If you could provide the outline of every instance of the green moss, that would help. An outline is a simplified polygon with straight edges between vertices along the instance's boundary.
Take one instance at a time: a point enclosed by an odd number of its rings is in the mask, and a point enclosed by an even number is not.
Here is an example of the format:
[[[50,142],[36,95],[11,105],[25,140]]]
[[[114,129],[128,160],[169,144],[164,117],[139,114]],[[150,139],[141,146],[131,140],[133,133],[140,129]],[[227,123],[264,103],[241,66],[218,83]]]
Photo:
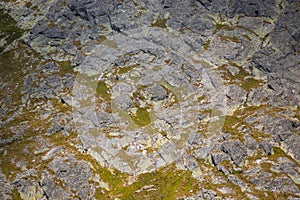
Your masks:
[[[218,31],[222,29],[224,29],[230,31],[234,30],[234,27],[230,26],[226,24],[218,23],[216,23],[216,30]]]
[[[251,41],[252,40],[250,36],[243,34],[242,36],[248,40]]]
[[[131,115],[131,118],[134,122],[136,124],[139,126],[146,126],[150,124],[151,123],[151,119],[149,114],[146,108],[138,108],[136,112],[136,113]]]
[[[152,23],[151,26],[154,27],[167,28],[166,24],[167,20],[168,19],[163,19],[159,18],[155,20],[156,21]]]
[[[56,62],[59,66],[60,69],[59,74],[63,76],[64,75],[68,73],[73,74],[75,73],[72,66],[71,67],[71,62],[69,61],[56,61]]]
[[[12,199],[17,200],[22,200],[22,199],[19,192],[18,191],[16,187],[13,189],[12,195],[11,193]]]
[[[79,40],[75,40],[74,42],[73,40],[73,44],[79,49],[83,46],[82,45],[80,41]]]
[[[227,41],[237,43],[241,43],[242,41],[238,38],[234,36],[234,37],[220,35],[220,38],[222,42]]]
[[[99,39],[97,40],[99,44],[100,44],[107,40],[107,37],[103,35],[101,35],[97,38]]]
[[[229,81],[229,84],[235,84],[242,87],[244,90],[249,91],[254,88],[256,88],[260,86],[263,82],[262,80],[258,80],[252,77],[250,77],[250,73],[248,72],[242,67],[233,62],[229,62],[229,64],[227,64],[223,65],[218,68],[221,72],[223,74],[222,77],[223,78]],[[230,65],[233,66],[239,69],[239,70],[238,74],[234,75],[228,70],[228,66]]]
[[[130,66],[124,67],[117,68],[119,69],[117,71],[116,74],[124,74],[130,71],[135,68],[139,67],[141,65],[137,64],[135,64]]]
[[[225,132],[237,135],[238,133],[239,135],[239,131],[235,128],[242,122],[242,119],[240,117],[236,116],[226,116],[225,119],[223,127],[223,132]]]
[[[14,21],[14,19],[7,14],[5,12],[3,9],[0,9],[0,25],[1,23],[0,30],[0,40],[4,38],[7,43],[4,47],[0,47],[0,54],[1,54],[5,47],[10,44],[15,40],[21,37],[23,33],[23,31],[16,26],[16,21]]]
[[[96,88],[96,95],[97,95],[101,96],[104,100],[109,100],[110,102],[111,98],[111,94],[109,92],[109,88],[105,82],[103,81],[99,81]]]
[[[99,173],[102,180],[110,185],[110,191],[101,190],[97,190],[95,196],[96,199],[108,199],[117,198],[126,200],[133,199],[161,199],[170,200],[175,199],[182,196],[191,194],[191,190],[195,192],[197,191],[199,187],[197,181],[191,177],[191,172],[186,171],[182,171],[176,170],[175,166],[171,166],[151,173],[146,173],[141,175],[137,177],[137,181],[130,185],[126,185],[123,181],[125,179],[117,178],[123,176],[122,174],[116,174],[118,173],[114,174],[107,170],[102,168],[100,169]],[[143,188],[144,186],[148,186],[154,190]]]
[[[253,78],[247,78],[242,84],[241,86],[244,90],[249,91],[254,88],[256,88],[260,86],[261,85],[261,81]]]
[[[204,50],[208,50],[208,49],[210,46],[211,40],[207,40],[204,45],[203,48]]]

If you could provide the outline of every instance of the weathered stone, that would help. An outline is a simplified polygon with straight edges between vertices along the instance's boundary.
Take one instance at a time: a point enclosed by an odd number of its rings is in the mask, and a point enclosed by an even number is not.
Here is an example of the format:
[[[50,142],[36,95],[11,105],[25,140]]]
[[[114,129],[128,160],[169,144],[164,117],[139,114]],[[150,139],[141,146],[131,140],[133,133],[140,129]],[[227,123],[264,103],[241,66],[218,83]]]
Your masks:
[[[55,172],[55,177],[61,180],[68,189],[70,191],[76,191],[76,195],[77,195],[81,198],[85,199],[90,197],[90,195],[93,195],[90,190],[90,187],[89,180],[91,177],[91,171],[88,163],[83,161],[77,161],[73,158],[71,157],[69,158],[57,158],[50,163],[49,166],[51,170]]]
[[[300,140],[300,136],[298,134],[294,134],[291,136],[286,140],[282,143],[282,147],[286,153],[292,156],[298,163],[300,160],[300,145],[299,147]]]
[[[272,143],[271,145],[270,141],[266,140],[262,142],[259,144],[259,145],[263,152],[267,155],[271,155],[272,151]]]
[[[226,160],[230,161],[230,156],[227,154],[222,152],[220,153],[214,153],[211,155],[212,161],[215,166],[219,165],[222,161]]]
[[[223,143],[221,149],[223,151],[229,155],[234,163],[237,165],[240,165],[243,161],[247,155],[247,151],[244,145],[238,140],[231,140],[233,141],[228,141]]]

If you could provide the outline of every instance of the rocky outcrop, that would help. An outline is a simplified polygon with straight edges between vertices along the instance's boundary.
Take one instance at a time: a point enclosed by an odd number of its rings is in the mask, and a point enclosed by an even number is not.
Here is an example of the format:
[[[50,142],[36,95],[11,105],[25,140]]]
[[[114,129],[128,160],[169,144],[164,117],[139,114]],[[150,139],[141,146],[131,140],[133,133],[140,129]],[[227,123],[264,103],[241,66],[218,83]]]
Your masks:
[[[145,1],[56,0],[52,1],[36,0],[22,1],[0,1],[0,66],[0,121],[0,199],[204,199],[299,199],[300,126],[299,111],[300,94],[299,83],[299,2],[290,0],[240,1],[219,0]]]

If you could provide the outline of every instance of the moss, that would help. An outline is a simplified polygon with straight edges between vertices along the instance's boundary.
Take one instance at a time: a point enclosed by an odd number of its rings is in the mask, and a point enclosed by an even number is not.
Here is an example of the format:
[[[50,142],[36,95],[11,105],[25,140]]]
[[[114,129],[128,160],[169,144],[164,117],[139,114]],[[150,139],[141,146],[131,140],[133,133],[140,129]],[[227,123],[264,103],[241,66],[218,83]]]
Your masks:
[[[118,47],[115,41],[113,40],[107,40],[102,43],[104,44],[111,48],[118,49]]]
[[[250,36],[243,34],[242,36],[248,40],[251,41],[252,40]]]
[[[109,92],[109,88],[105,82],[103,81],[99,81],[96,88],[96,95],[100,96],[105,100],[109,100],[110,102],[111,98],[111,94]]]
[[[5,40],[7,43],[4,47],[0,47],[0,54],[2,53],[6,46],[10,44],[14,41],[22,36],[23,32],[21,29],[16,26],[16,21],[14,21],[14,19],[7,14],[5,12],[3,9],[0,9],[0,25],[1,23],[0,30],[0,40],[5,38]]]
[[[239,86],[243,88],[244,90],[249,91],[254,88],[256,88],[260,86],[263,82],[262,80],[258,80],[252,77],[250,77],[250,73],[245,70],[242,66],[240,66],[233,62],[228,62],[230,63],[226,64],[223,65],[218,68],[223,75],[221,77],[229,81],[229,84],[234,84]],[[230,65],[233,66],[239,69],[239,70],[238,74],[234,75],[228,70],[228,66]]]
[[[25,5],[28,9],[29,8],[32,6],[32,3],[27,1],[26,3],[25,1]]]
[[[197,181],[191,177],[191,172],[185,171],[178,171],[173,165],[166,168],[154,172],[142,174],[137,177],[137,181],[130,185],[126,185],[123,181],[125,179],[117,178],[123,176],[114,171],[114,174],[107,170],[100,169],[99,173],[102,180],[108,183],[111,187],[110,191],[101,190],[97,190],[95,196],[96,199],[108,199],[117,198],[126,200],[133,199],[163,199],[168,200],[175,199],[182,196],[191,194],[191,190],[195,192],[197,191],[199,187]],[[142,188],[149,185],[151,189]]]
[[[237,43],[241,43],[242,41],[238,38],[234,36],[234,37],[219,35],[221,36],[219,36],[222,42],[227,41]]]
[[[146,108],[138,108],[136,112],[136,113],[131,115],[131,118],[134,122],[136,124],[139,126],[146,126],[150,124],[151,123],[151,119],[149,113]]]
[[[18,191],[17,187],[14,187],[12,194],[11,193],[12,199],[17,200],[22,200],[22,199],[19,192]]]
[[[208,50],[210,46],[211,40],[207,40],[204,45],[203,48],[204,50]]]
[[[218,31],[222,29],[230,31],[234,30],[234,27],[230,26],[226,24],[218,23],[216,23],[216,28],[215,33]]]
[[[260,86],[261,85],[261,81],[253,78],[247,78],[242,84],[241,86],[244,90],[249,91],[254,88],[256,88]]]
[[[73,40],[73,44],[79,49],[80,49],[82,45],[80,41],[79,40],[75,40],[74,42]]]
[[[167,28],[166,24],[167,20],[168,19],[163,19],[159,18],[155,20],[151,25],[153,27]]]
[[[114,72],[115,76],[117,74],[124,74],[134,69],[135,68],[139,67],[141,65],[137,64],[132,65],[131,66],[116,68],[118,69]]]
[[[99,39],[97,40],[99,44],[100,44],[107,40],[107,37],[103,35],[101,35],[97,38]]]
[[[68,73],[72,74],[76,74],[75,73],[72,66],[71,67],[71,62],[69,61],[56,61],[56,64],[58,64],[60,69],[59,74],[60,75],[62,76]]]

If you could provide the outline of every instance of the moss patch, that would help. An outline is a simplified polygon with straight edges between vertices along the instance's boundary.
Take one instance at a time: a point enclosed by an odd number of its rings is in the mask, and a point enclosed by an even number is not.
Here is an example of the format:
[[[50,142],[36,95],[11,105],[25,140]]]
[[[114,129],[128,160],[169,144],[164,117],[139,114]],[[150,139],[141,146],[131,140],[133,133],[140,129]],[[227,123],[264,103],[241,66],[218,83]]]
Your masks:
[[[227,41],[237,43],[241,43],[242,41],[238,38],[234,36],[234,37],[227,36],[221,35],[219,36],[222,42]]]
[[[167,28],[166,24],[167,20],[168,19],[163,19],[159,18],[155,20],[151,25],[153,27]]]
[[[135,65],[132,65],[124,67],[120,67],[116,69],[114,73],[115,75],[120,74],[124,74],[134,69],[135,68],[139,67],[141,65],[137,64],[133,64]]]
[[[16,26],[16,23],[13,18],[12,18],[7,14],[6,14],[4,10],[0,9],[0,25],[1,23],[0,30],[0,40],[5,38],[6,44],[4,47],[0,47],[0,54],[1,54],[5,47],[10,44],[15,40],[21,37],[23,33],[23,31]]]
[[[96,199],[108,199],[117,198],[126,200],[135,199],[158,199],[171,200],[186,195],[190,195],[192,191],[196,192],[199,187],[197,181],[191,177],[191,172],[186,171],[182,171],[176,170],[175,166],[172,166],[159,170],[155,172],[143,174],[137,177],[137,181],[130,185],[128,185],[120,179],[121,175],[116,172],[113,174],[107,170],[100,169],[99,173],[101,178],[111,186],[111,190],[109,191],[97,190],[95,195]]]
[[[111,98],[111,94],[109,92],[109,88],[105,82],[103,81],[99,81],[96,88],[96,95],[97,95],[101,96],[104,100],[109,100],[110,102]]]
[[[211,40],[207,40],[204,45],[203,48],[204,50],[208,50],[210,46]]]
[[[75,73],[72,66],[71,67],[71,62],[69,61],[57,61],[55,62],[59,65],[60,69],[59,75],[63,76],[64,75],[68,73],[73,74]]]
[[[223,65],[218,68],[222,74],[222,78],[223,78],[229,81],[229,84],[234,84],[239,86],[243,88],[244,90],[249,91],[254,88],[256,88],[263,84],[263,82],[262,80],[258,80],[252,77],[251,77],[250,73],[245,70],[242,66],[240,66],[233,62],[229,62],[228,64]],[[230,66],[230,65],[239,69],[239,70],[238,74],[234,75],[228,70],[228,66]]]
[[[138,108],[136,112],[136,113],[131,115],[131,118],[134,122],[136,124],[139,126],[146,126],[150,124],[151,122],[150,114],[149,113],[146,108]]]

